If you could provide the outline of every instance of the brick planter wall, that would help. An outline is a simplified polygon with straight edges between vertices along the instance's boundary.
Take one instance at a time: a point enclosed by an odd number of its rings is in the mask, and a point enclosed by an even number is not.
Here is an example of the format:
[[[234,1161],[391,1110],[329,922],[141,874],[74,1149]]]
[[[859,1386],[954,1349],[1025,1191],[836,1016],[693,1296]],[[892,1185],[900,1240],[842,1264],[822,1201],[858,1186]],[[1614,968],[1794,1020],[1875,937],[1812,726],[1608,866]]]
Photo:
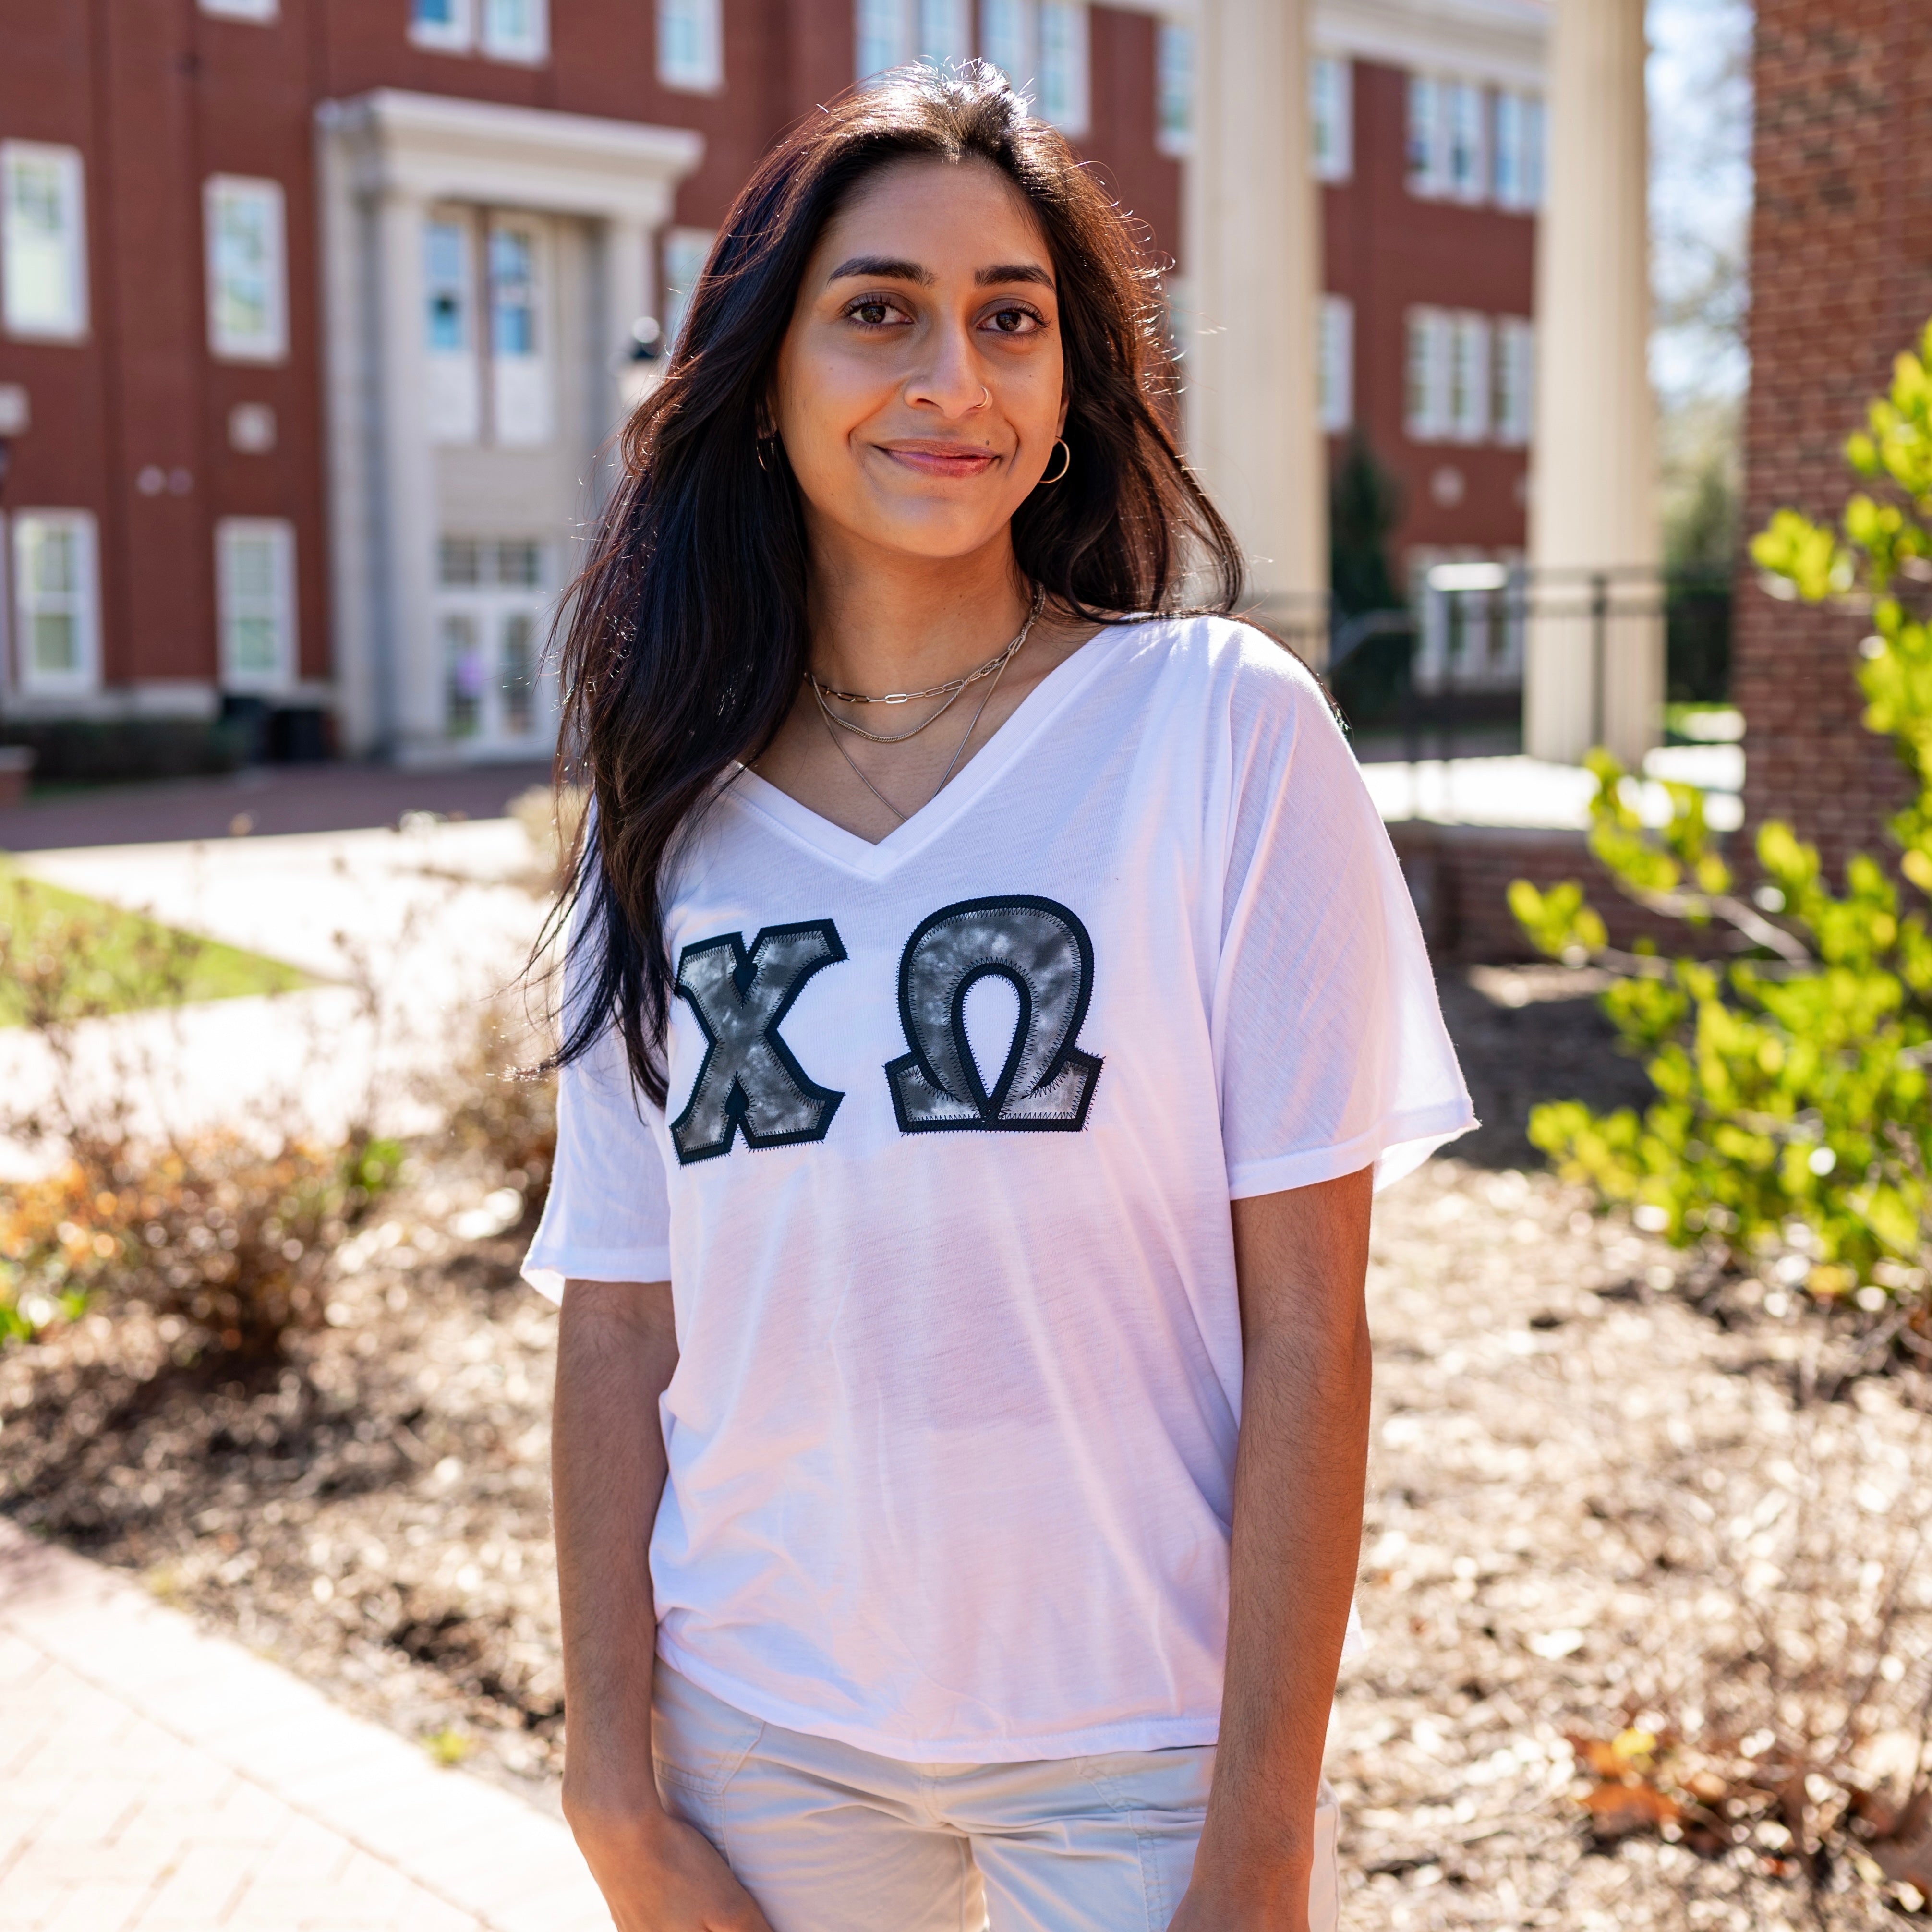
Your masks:
[[[1604,918],[1612,944],[1628,949],[1640,936],[1651,937],[1666,952],[1684,946],[1685,929],[1679,922],[1658,918],[1624,899],[1589,850],[1583,832],[1574,831],[1453,825],[1408,820],[1388,826],[1432,956],[1438,962],[1509,963],[1538,958],[1509,911],[1506,893],[1512,880],[1522,877],[1543,890],[1568,879],[1581,880],[1589,901]]]
[[[1852,485],[1841,454],[1845,436],[1862,424],[1866,400],[1888,384],[1892,361],[1932,316],[1932,30],[1918,0],[1758,0],[1756,43],[1755,206],[1752,234],[1751,383],[1745,430],[1745,529],[1755,532],[1781,506],[1834,517]],[[1906,784],[1887,743],[1864,730],[1852,671],[1864,626],[1856,616],[1775,601],[1745,565],[1737,606],[1732,691],[1748,720],[1747,826],[1781,817],[1820,845],[1834,872],[1850,850],[1884,850],[1884,820],[1906,798]]]

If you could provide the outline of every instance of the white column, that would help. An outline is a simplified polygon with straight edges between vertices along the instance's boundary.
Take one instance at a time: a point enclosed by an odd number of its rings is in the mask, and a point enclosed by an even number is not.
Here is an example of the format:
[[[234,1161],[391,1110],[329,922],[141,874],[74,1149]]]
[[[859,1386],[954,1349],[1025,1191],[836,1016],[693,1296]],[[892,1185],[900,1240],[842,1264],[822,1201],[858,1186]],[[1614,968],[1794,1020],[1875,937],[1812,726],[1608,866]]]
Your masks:
[[[423,255],[426,204],[413,195],[390,187],[381,192],[374,209],[373,308],[380,337],[376,358],[381,410],[376,448],[379,474],[375,490],[380,554],[376,634],[379,686],[386,698],[383,721],[394,755],[404,760],[434,755],[443,742],[442,669],[434,610],[434,560],[440,518],[435,461],[424,406]]]
[[[1250,559],[1252,597],[1262,619],[1290,629],[1305,654],[1325,658],[1328,575],[1325,448],[1318,420],[1316,350],[1320,207],[1309,154],[1306,0],[1202,0],[1197,15],[1192,156],[1187,165],[1182,258],[1193,324],[1184,374],[1185,425],[1190,456]]]
[[[1538,374],[1529,548],[1532,568],[1559,574],[1538,579],[1526,671],[1526,746],[1532,755],[1573,763],[1598,739],[1631,764],[1657,742],[1664,688],[1664,633],[1654,581],[1613,578],[1594,596],[1587,573],[1654,568],[1661,556],[1655,497],[1654,404],[1646,368],[1650,315],[1643,0],[1552,0],[1549,62],[1547,198],[1538,233],[1536,300]]]
[[[633,327],[641,318],[657,316],[653,237],[643,219],[628,215],[613,215],[604,224],[604,338],[610,365],[616,372],[603,400],[612,420],[620,422],[648,391],[649,382],[640,380],[653,370],[654,364],[631,362]]]

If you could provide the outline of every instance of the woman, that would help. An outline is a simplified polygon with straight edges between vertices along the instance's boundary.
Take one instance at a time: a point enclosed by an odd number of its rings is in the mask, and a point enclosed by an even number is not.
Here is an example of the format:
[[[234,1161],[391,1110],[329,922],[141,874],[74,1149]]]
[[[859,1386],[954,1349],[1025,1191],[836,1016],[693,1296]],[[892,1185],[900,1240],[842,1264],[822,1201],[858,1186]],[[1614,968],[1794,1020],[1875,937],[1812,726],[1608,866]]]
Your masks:
[[[1127,227],[1066,148],[988,69],[903,74],[813,119],[766,159],[722,230],[664,382],[629,427],[626,471],[567,640],[568,729],[595,791],[577,870],[556,1176],[528,1273],[562,1300],[554,1460],[569,1720],[565,1809],[622,1932],[1298,1932],[1335,1922],[1334,1815],[1319,1763],[1358,1557],[1369,1372],[1362,1297],[1370,1191],[1471,1122],[1400,872],[1316,684],[1270,639],[1221,615],[1174,616],[1196,585],[1225,613],[1241,574],[1229,533],[1178,458],[1162,412],[1164,364]]]

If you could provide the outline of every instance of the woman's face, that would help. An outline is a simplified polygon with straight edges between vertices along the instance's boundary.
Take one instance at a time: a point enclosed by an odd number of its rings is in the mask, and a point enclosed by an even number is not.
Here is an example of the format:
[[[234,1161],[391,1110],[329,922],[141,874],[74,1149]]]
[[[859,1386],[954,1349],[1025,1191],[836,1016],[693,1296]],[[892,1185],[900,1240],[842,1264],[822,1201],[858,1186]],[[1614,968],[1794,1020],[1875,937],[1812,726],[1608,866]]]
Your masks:
[[[779,356],[772,401],[772,420],[805,499],[815,548],[840,540],[933,560],[969,556],[997,542],[1048,465],[1065,416],[1064,366],[1053,264],[1041,230],[1020,192],[990,164],[916,160],[892,164],[870,177],[826,227],[808,262]]]

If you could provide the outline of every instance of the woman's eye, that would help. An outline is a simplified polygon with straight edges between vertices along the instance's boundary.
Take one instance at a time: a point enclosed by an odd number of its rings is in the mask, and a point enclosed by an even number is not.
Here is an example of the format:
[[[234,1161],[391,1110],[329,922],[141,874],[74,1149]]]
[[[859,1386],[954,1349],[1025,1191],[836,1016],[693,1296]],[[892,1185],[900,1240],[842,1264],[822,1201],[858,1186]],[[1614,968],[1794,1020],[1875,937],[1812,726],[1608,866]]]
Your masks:
[[[1010,334],[1021,334],[1032,332],[1043,326],[1039,317],[1030,310],[1018,307],[1010,307],[995,310],[987,320],[994,332]]]
[[[891,303],[884,298],[868,298],[852,304],[846,313],[862,326],[871,327],[886,326],[894,320],[896,312]]]

